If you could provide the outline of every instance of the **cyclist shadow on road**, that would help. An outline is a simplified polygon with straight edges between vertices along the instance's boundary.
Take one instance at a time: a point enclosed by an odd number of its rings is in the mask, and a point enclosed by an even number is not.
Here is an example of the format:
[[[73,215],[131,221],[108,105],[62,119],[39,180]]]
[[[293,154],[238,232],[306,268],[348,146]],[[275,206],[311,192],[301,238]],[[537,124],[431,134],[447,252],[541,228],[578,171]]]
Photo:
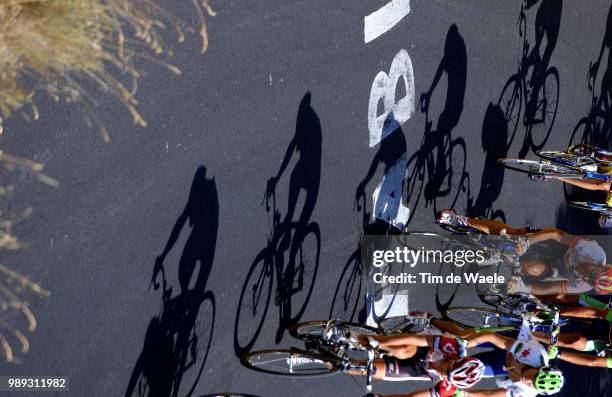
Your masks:
[[[519,62],[518,71],[509,78],[503,89],[499,99],[498,104],[504,113],[508,125],[509,137],[507,144],[509,150],[516,136],[519,122],[525,130],[525,134],[518,153],[519,158],[524,158],[530,149],[536,151],[543,148],[551,133],[558,107],[559,89],[559,73],[555,67],[549,67],[551,57],[556,45],[560,27],[563,0],[526,0],[521,7],[518,21],[519,35],[522,41],[521,55]],[[532,49],[528,40],[526,12],[537,4],[538,6],[535,17],[534,30],[534,43]]]
[[[612,6],[607,16],[606,29],[597,59],[590,62],[587,74],[587,84],[590,95],[590,101],[587,115],[579,120],[572,133],[568,146],[583,143],[609,150],[612,142]],[[567,200],[592,201],[598,202],[602,200],[601,192],[588,192],[583,189],[564,184],[564,192]],[[601,67],[607,52],[607,62]]]
[[[162,299],[160,313],[151,319],[145,337],[143,349],[135,365],[126,391],[125,396],[157,396],[164,397],[191,396],[202,374],[211,345],[215,318],[215,304],[214,293],[205,289],[214,259],[218,227],[219,203],[215,180],[206,178],[206,168],[202,166],[197,171],[194,177],[188,201],[182,213],[177,220],[163,251],[156,259],[150,286],[158,290],[161,284]],[[178,268],[179,292],[174,294],[173,288],[168,285],[164,263],[167,255],[172,251],[182,231],[188,223],[190,228],[188,237],[180,257]],[[161,274],[161,283],[157,280]]]
[[[276,334],[276,343],[280,342],[286,330],[299,321],[307,306],[313,291],[319,263],[320,245],[320,232],[318,224],[310,220],[318,197],[321,172],[322,140],[322,132],[319,118],[311,104],[311,95],[308,91],[302,98],[298,110],[295,133],[286,151],[277,174],[268,181],[264,200],[269,219],[270,233],[266,247],[257,255],[249,270],[240,296],[234,330],[234,349],[239,357],[250,350],[256,341],[263,326],[272,299],[279,310],[279,323]],[[283,218],[276,205],[276,188],[293,157],[297,157],[295,164],[288,181],[288,193],[287,212]],[[301,193],[303,193],[303,205],[297,220],[294,219]],[[272,288],[276,279],[276,288]]]
[[[461,138],[453,138],[452,134],[459,122],[463,111],[467,76],[467,57],[465,41],[454,23],[447,32],[443,57],[438,67],[430,88],[420,96],[419,109],[425,114],[426,122],[421,146],[408,161],[404,198],[406,206],[414,213],[422,193],[426,201],[425,205],[433,204],[434,213],[444,208],[454,208],[461,194],[465,192],[469,177],[466,168],[467,155],[465,141]],[[443,101],[436,90],[444,74],[447,78],[446,91]],[[443,102],[443,109],[438,113],[435,108]],[[432,119],[438,114],[435,127]]]
[[[591,94],[589,111],[587,116],[581,119],[576,126],[573,132],[570,144],[586,143],[609,150],[612,139],[612,6],[608,14],[606,24],[606,29],[597,59],[590,63],[587,75],[588,89]],[[605,63],[605,69],[601,72],[601,64],[607,52],[607,63]],[[597,90],[598,77],[600,79],[599,86],[599,94]]]
[[[507,148],[506,144],[508,134],[506,121],[500,107],[491,103],[487,108],[483,122],[481,141],[483,150],[485,154],[484,166],[481,178],[480,187],[479,191],[475,199],[470,194],[468,188],[467,215],[471,217],[483,217],[487,219],[498,219],[505,222],[505,213],[501,210],[493,210],[493,203],[499,198],[504,180],[505,168],[498,165],[496,160],[507,156]]]

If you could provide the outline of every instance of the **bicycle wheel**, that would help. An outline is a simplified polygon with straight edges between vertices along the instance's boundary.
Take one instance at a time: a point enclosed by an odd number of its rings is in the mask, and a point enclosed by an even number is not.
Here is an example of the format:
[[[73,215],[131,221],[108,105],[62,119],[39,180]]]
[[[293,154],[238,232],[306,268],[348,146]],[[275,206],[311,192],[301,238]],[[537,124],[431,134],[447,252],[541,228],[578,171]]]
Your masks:
[[[538,92],[538,96],[536,106],[535,118],[529,126],[529,133],[533,151],[541,149],[544,146],[550,135],[555,120],[558,107],[559,89],[559,82],[558,71],[553,66],[547,72],[543,83]]]
[[[466,210],[465,194],[460,201],[461,192],[465,192],[466,164],[467,159],[466,152],[466,146],[465,142],[462,138],[458,138],[450,142],[450,146],[445,154],[445,159],[448,163],[446,164],[445,175],[439,190],[434,196],[433,201],[434,214],[437,214],[439,210],[447,208],[451,209],[456,208],[460,211]]]
[[[244,355],[241,359],[241,363],[246,367],[253,370],[270,374],[287,376],[310,377],[330,375],[340,370],[341,361],[330,357],[325,357],[321,355],[298,350],[280,349],[275,350],[267,350],[255,351]]]
[[[238,304],[234,333],[234,346],[236,354],[240,356],[252,348],[262,328],[270,303],[273,284],[273,273],[271,264],[269,263],[272,254],[269,249],[264,249],[256,258],[247,275]]]
[[[317,223],[310,223],[307,227],[299,242],[294,259],[294,269],[291,270],[285,269],[283,276],[285,279],[284,283],[287,290],[284,304],[287,304],[285,308],[289,309],[289,313],[283,313],[283,318],[293,324],[300,319],[304,312],[309,301],[313,291],[318,269],[320,253],[320,231]]]
[[[581,178],[585,175],[582,170],[558,164],[551,163],[546,161],[542,161],[519,159],[502,158],[498,160],[498,163],[504,167],[515,171],[524,172],[530,174],[547,176],[552,177],[577,178]]]
[[[589,157],[583,156],[578,156],[564,152],[560,151],[544,151],[540,150],[535,153],[540,157],[555,163],[572,167],[581,167],[591,165],[595,165],[596,161]]]
[[[297,324],[290,329],[290,333],[293,337],[304,340],[312,340],[314,339],[319,340],[323,338],[324,333],[327,329],[328,321],[310,321]],[[355,323],[349,323],[341,322],[334,325],[345,333],[377,335],[379,333],[377,329],[369,326]]]
[[[521,320],[511,320],[501,316],[497,310],[477,307],[450,307],[441,311],[443,317],[456,323],[465,328],[473,328],[486,326],[489,327],[516,327],[517,330]]]
[[[424,184],[424,166],[422,158],[423,154],[419,150],[409,159],[406,171],[406,175],[403,183],[402,194],[402,202],[404,206],[408,208],[410,212],[407,224],[409,225],[416,212],[423,188]]]
[[[442,311],[450,305],[454,299],[461,284],[462,283],[455,283],[451,284],[443,283],[436,283],[436,306],[439,311]],[[438,275],[443,277],[445,281],[450,274],[462,276],[465,270],[465,266],[461,267],[457,267],[452,263],[445,264],[441,263],[439,269]]]
[[[175,381],[175,391],[174,395],[181,396],[191,396],[202,377],[205,365],[208,360],[212,346],[213,332],[215,326],[216,308],[215,298],[212,292],[209,291],[205,293],[199,306],[194,308],[195,313],[190,313],[190,310],[185,310],[182,327],[190,328],[189,343],[182,342],[180,335],[177,335],[177,346],[184,346],[184,350],[178,354],[175,351],[175,356],[181,357],[182,366],[187,362],[191,363],[185,367],[180,367],[178,372],[182,374],[180,378]],[[189,307],[194,302],[186,302]]]
[[[363,273],[361,261],[361,252],[360,247],[351,255],[344,268],[341,275],[334,294],[330,311],[329,318],[336,318],[343,321],[353,321],[359,306],[360,300],[363,304],[362,293]]]
[[[510,147],[515,136],[519,123],[522,104],[522,86],[520,76],[516,75],[509,79],[503,89],[498,101],[498,105],[502,111],[507,125],[508,137],[507,148]]]
[[[569,205],[579,208],[587,210],[594,211],[601,213],[612,214],[612,207],[609,207],[602,203],[597,203],[585,201],[569,201]]]

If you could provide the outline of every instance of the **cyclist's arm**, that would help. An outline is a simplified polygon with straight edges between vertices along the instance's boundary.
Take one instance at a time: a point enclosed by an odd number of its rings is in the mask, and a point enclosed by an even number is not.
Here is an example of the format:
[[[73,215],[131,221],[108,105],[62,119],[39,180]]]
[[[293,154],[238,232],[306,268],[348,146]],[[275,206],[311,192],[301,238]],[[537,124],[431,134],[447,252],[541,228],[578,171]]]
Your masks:
[[[569,284],[568,281],[556,281],[558,282],[534,283],[526,284],[528,291],[523,291],[538,295],[552,295],[569,293],[580,294],[592,290],[593,286],[584,281],[576,281],[572,284]]]
[[[475,347],[482,344],[486,343],[490,343],[503,350],[507,350],[510,349],[515,340],[511,338],[493,332],[474,334],[473,336],[466,338],[468,348]]]
[[[413,346],[426,347],[432,345],[435,337],[434,335],[421,335],[410,333],[404,334],[387,336],[383,335],[371,336],[370,337],[378,341],[380,345],[380,348],[384,348],[388,346]]]
[[[574,185],[587,190],[597,190],[610,191],[610,180],[590,179],[584,179],[562,178],[557,178],[562,181],[569,184]]]
[[[564,351],[560,351],[557,357],[562,360],[576,365],[591,367],[612,368],[612,357],[599,357],[588,354],[572,352]]]
[[[571,245],[575,237],[557,228],[547,228],[540,231],[532,233],[527,234],[530,244],[536,244],[543,241],[549,240],[553,240],[567,246]]]

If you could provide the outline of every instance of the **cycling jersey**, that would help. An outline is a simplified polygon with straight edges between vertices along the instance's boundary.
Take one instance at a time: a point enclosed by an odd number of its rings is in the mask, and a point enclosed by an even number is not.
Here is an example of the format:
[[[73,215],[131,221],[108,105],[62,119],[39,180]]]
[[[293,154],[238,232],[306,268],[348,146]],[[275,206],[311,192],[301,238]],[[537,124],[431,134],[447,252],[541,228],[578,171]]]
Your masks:
[[[606,264],[607,259],[605,252],[599,244],[593,240],[581,237],[576,237],[566,251],[562,261],[559,261],[556,267],[554,275],[568,279],[562,282],[561,289],[562,293],[580,294],[591,290],[598,287],[595,284],[597,272],[607,267]],[[591,275],[585,274],[585,265],[593,270]]]
[[[385,356],[385,362],[387,367],[385,376],[392,380],[402,380],[420,378],[429,378],[438,383],[442,378],[436,368],[439,363],[450,360],[454,361],[466,356],[466,341],[453,336],[443,335],[435,336],[431,347],[419,347],[415,355],[407,359],[398,359],[394,357]]]
[[[436,370],[437,364],[446,361],[454,361],[466,356],[466,341],[453,336],[445,335],[435,335],[431,348],[419,347],[416,354],[412,357],[407,359],[399,359],[388,356],[384,358],[386,369],[384,380],[396,381],[409,380],[419,380],[430,379],[436,382],[436,386],[430,389],[430,397],[457,397],[463,395],[462,391],[443,378],[440,373]]]
[[[536,368],[547,365],[549,360],[546,348],[539,342],[534,339],[531,333],[530,325],[528,320],[524,319],[521,325],[517,339],[510,348],[510,351],[513,355],[515,360],[520,363],[526,365]]]

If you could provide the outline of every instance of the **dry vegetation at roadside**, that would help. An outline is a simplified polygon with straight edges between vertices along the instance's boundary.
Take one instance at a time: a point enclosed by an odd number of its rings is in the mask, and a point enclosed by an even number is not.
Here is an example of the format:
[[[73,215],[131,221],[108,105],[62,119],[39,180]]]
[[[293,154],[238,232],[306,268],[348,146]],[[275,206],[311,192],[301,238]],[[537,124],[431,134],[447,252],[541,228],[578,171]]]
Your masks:
[[[183,22],[156,4],[154,0],[0,0],[0,111],[4,120],[18,110],[27,109],[25,115],[36,120],[40,115],[34,99],[37,94],[44,92],[57,101],[80,102],[93,113],[95,102],[83,87],[84,83],[97,85],[121,101],[132,115],[134,123],[145,127],[146,121],[137,110],[137,100],[134,95],[140,72],[135,61],[142,59],[151,62],[160,63],[176,74],[180,74],[180,70],[167,61],[173,50],[163,39],[161,33],[171,30],[178,42],[182,42],[189,33],[198,33],[202,42],[202,52],[206,51],[208,44],[205,17],[216,15],[206,0],[175,0],[191,2],[199,19],[199,27],[193,27]],[[105,129],[100,125],[104,138],[109,139]]]
[[[117,98],[130,113],[135,124],[146,127],[146,122],[137,109],[138,101],[134,95],[140,75],[138,64],[140,60],[160,64],[179,76],[180,70],[169,62],[173,49],[161,36],[169,32],[179,44],[191,33],[200,36],[202,53],[206,51],[208,44],[205,17],[216,15],[207,0],[174,0],[191,2],[198,18],[198,26],[193,26],[180,20],[151,0],[0,0],[0,134],[3,133],[5,120],[17,113],[32,121],[41,117],[36,101],[37,95],[46,94],[56,101],[82,106],[93,121],[99,120],[95,115],[95,99],[82,87],[95,85]],[[49,296],[49,291],[0,260],[0,356],[11,362],[20,362],[20,356],[29,350],[29,334],[35,330],[37,325],[36,317],[28,305],[28,298]],[[24,246],[13,233],[13,225],[30,215],[31,209],[27,208],[16,214],[4,209],[10,200],[14,187],[0,174],[0,252],[19,249]],[[0,169],[9,173],[16,171],[29,175],[50,186],[58,186],[58,182],[43,173],[43,164],[13,156],[0,150]],[[108,140],[109,136],[102,123],[97,122],[104,139]]]

